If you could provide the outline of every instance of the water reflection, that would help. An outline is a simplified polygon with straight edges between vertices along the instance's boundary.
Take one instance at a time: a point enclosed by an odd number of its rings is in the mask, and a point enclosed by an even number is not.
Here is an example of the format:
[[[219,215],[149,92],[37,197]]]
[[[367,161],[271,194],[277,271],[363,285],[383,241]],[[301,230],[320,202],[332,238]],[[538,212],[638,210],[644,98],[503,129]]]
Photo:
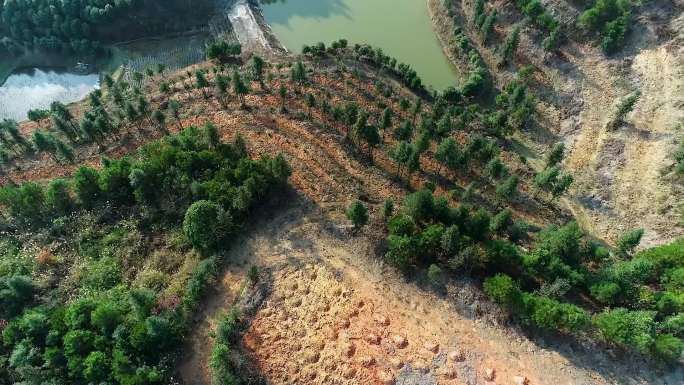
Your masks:
[[[41,108],[48,108],[53,101],[60,101],[66,103],[80,100],[93,90],[99,87],[99,75],[95,74],[86,75],[70,73],[52,69],[34,69],[17,72],[11,75],[0,89],[0,119],[25,120],[27,112],[32,109]]]
[[[260,0],[264,6],[268,6],[268,22],[274,24],[279,24],[291,29],[292,27],[289,22],[293,16],[297,16],[305,18],[313,18],[317,19],[330,18],[334,16],[341,16],[349,20],[353,19],[351,10],[344,0]]]
[[[313,44],[320,41],[329,43],[340,38],[346,38],[351,43],[367,43],[381,48],[388,54],[413,67],[421,77],[424,83],[440,90],[457,85],[457,72],[443,52],[442,48],[432,27],[425,0],[262,0],[264,17],[282,43],[290,50],[299,52],[304,44]]]

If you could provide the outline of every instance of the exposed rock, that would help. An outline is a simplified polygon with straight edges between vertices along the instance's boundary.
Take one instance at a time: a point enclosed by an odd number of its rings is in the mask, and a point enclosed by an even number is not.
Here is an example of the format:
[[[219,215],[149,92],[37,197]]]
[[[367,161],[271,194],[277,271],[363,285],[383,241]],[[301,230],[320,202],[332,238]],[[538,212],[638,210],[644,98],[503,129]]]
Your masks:
[[[354,354],[356,350],[355,346],[352,344],[351,343],[343,345],[342,350],[342,352],[343,356],[348,357],[352,357]]]
[[[460,350],[451,351],[448,355],[448,359],[453,362],[461,362],[465,360],[465,355],[463,351],[459,349]]]
[[[490,381],[494,381],[496,374],[496,373],[495,369],[491,368],[486,368],[484,372],[484,376],[485,380]]]
[[[308,351],[305,353],[305,357],[304,359],[306,363],[312,364],[318,362],[320,358],[320,353],[316,351]]]
[[[529,381],[526,377],[522,376],[516,376],[512,378],[515,385],[529,385]]]
[[[376,361],[375,358],[368,356],[363,356],[359,361],[360,364],[364,367],[369,367],[375,365]]]
[[[343,370],[342,373],[345,378],[349,379],[355,376],[356,374],[356,370],[354,367],[350,366],[346,366]]]
[[[402,368],[404,365],[403,361],[400,359],[396,357],[394,357],[389,360],[389,361],[392,368],[397,369],[397,370]]]
[[[392,340],[395,346],[399,348],[403,348],[407,346],[408,344],[406,337],[399,335],[394,335],[392,338]]]
[[[382,384],[387,385],[392,385],[396,382],[395,381],[394,375],[390,372],[385,370],[381,370],[377,372],[378,381],[379,380]]]
[[[365,340],[370,344],[376,345],[380,343],[381,339],[380,336],[379,336],[375,334],[371,333],[366,336]]]
[[[382,326],[388,326],[390,323],[390,321],[388,317],[381,315],[376,315],[375,318],[376,323]]]
[[[433,353],[438,353],[439,349],[439,344],[429,341],[424,344],[424,348],[429,351]]]
[[[412,368],[416,371],[422,373],[427,373],[429,370],[427,363],[423,360],[421,359],[417,359],[412,362]]]
[[[448,365],[441,368],[438,373],[443,376],[447,378],[452,379],[457,377],[457,372],[455,368],[452,366]]]

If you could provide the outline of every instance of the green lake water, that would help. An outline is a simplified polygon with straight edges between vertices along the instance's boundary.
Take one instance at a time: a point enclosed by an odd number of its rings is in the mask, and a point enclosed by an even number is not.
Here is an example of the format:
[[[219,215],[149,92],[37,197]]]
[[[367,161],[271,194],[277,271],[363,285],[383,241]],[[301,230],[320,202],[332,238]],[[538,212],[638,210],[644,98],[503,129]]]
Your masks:
[[[282,43],[290,50],[300,52],[303,45],[310,45],[320,41],[327,44],[340,38],[345,38],[351,43],[366,43],[383,49],[385,53],[411,65],[418,73],[426,84],[440,90],[452,85],[456,86],[456,70],[444,54],[431,24],[425,0],[276,0],[270,4],[263,4],[263,12],[266,20]]]

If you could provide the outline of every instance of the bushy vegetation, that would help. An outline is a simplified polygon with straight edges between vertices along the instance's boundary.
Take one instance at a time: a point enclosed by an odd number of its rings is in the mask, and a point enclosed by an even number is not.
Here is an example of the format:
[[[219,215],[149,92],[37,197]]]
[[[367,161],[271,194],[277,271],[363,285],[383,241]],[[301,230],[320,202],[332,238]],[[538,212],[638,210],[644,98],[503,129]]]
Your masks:
[[[539,0],[516,0],[514,4],[525,16],[527,21],[528,21],[536,26],[546,34],[542,44],[545,50],[552,51],[556,49],[562,41],[561,24],[553,17]]]
[[[452,208],[445,197],[435,197],[430,190],[423,189],[406,197],[399,212],[388,221],[385,261],[407,272],[425,268],[430,283],[445,270],[484,276],[484,292],[495,302],[507,309],[521,323],[539,329],[573,335],[585,335],[668,362],[678,360],[684,347],[684,241],[633,253],[643,234],[641,229],[628,231],[619,240],[615,249],[609,249],[592,240],[573,222],[563,226],[552,226],[535,234],[527,252],[515,244],[527,236],[527,227],[513,220],[511,211],[505,209],[495,214],[467,203]],[[558,158],[558,149],[549,155],[551,164]],[[597,303],[606,309],[599,312]]]
[[[473,47],[471,42],[467,36],[460,28],[456,28],[454,32],[454,36],[458,46],[459,53],[468,60],[468,76],[466,81],[460,88],[460,94],[467,97],[472,97],[482,95],[489,91],[491,87],[489,77],[489,73],[485,64],[478,51]]]
[[[607,126],[608,130],[616,130],[625,123],[625,119],[627,115],[632,111],[641,97],[641,93],[638,91],[634,93],[621,100],[615,113],[613,117],[609,122]]]
[[[212,385],[236,385],[241,383],[231,352],[231,348],[236,342],[239,335],[241,324],[239,317],[239,313],[237,309],[233,309],[222,317],[217,328],[215,342],[210,359],[209,365],[212,373]]]
[[[15,234],[2,236],[4,254],[0,259],[0,330],[0,384],[20,383],[125,384],[166,384],[173,369],[174,355],[210,282],[217,276],[222,262],[222,251],[230,245],[231,236],[249,217],[251,208],[285,183],[290,173],[288,165],[281,156],[252,160],[246,155],[243,142],[225,143],[217,142],[210,127],[188,127],[178,134],[145,145],[136,156],[119,159],[104,159],[100,170],[81,166],[72,178],[53,180],[46,186],[32,182],[0,188],[0,201],[5,219],[3,225]],[[146,244],[146,237],[153,234],[169,243],[165,262],[149,264],[146,259],[154,260]],[[56,256],[46,247],[53,242],[64,242],[66,247]],[[43,267],[55,264],[53,275],[45,280]],[[220,335],[231,334],[223,326]]]
[[[590,7],[581,14],[578,19],[578,26],[588,33],[594,34],[599,36],[601,40],[601,47],[606,54],[611,54],[617,52],[624,44],[625,37],[629,30],[630,24],[632,21],[632,0],[597,0],[592,2]]]
[[[376,48],[366,45],[355,44],[354,49],[355,53],[358,55],[359,59],[371,61],[375,65],[385,69],[390,73],[397,77],[409,88],[417,92],[424,92],[425,88],[420,77],[414,69],[412,69],[410,65],[404,63],[400,63],[395,59],[385,54],[381,48]]]

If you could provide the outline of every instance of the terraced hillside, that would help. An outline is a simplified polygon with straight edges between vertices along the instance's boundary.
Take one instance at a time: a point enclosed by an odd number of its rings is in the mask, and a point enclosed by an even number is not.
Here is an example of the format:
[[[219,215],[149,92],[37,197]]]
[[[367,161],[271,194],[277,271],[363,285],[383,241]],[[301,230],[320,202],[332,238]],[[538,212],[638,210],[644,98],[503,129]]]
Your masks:
[[[635,243],[611,250],[571,225],[572,215],[557,204],[573,179],[558,165],[564,157],[560,146],[543,160],[528,156],[517,139],[522,122],[496,118],[510,114],[525,122],[531,115],[525,94],[529,78],[517,76],[494,105],[486,93],[474,96],[454,90],[438,96],[427,93],[413,73],[376,50],[339,41],[331,47],[312,46],[298,61],[265,62],[246,56],[227,58],[226,63],[208,62],[174,73],[133,74],[131,83],[113,80],[85,101],[66,107],[55,105],[47,117],[15,127],[4,121],[4,157],[1,200],[7,250],[0,263],[3,309],[0,384],[49,382],[139,384],[173,383],[468,384],[512,383],[533,384],[667,384],[681,381],[678,297],[680,260],[667,254],[652,269],[666,270],[672,281],[632,282],[650,288],[651,297],[635,305],[633,300],[594,295],[594,279],[625,260],[649,257],[634,253]],[[618,309],[621,305],[647,309],[633,331],[639,343],[606,333],[604,307]],[[525,305],[511,310],[496,291],[486,290],[501,308],[481,292],[504,273],[514,277]]]

